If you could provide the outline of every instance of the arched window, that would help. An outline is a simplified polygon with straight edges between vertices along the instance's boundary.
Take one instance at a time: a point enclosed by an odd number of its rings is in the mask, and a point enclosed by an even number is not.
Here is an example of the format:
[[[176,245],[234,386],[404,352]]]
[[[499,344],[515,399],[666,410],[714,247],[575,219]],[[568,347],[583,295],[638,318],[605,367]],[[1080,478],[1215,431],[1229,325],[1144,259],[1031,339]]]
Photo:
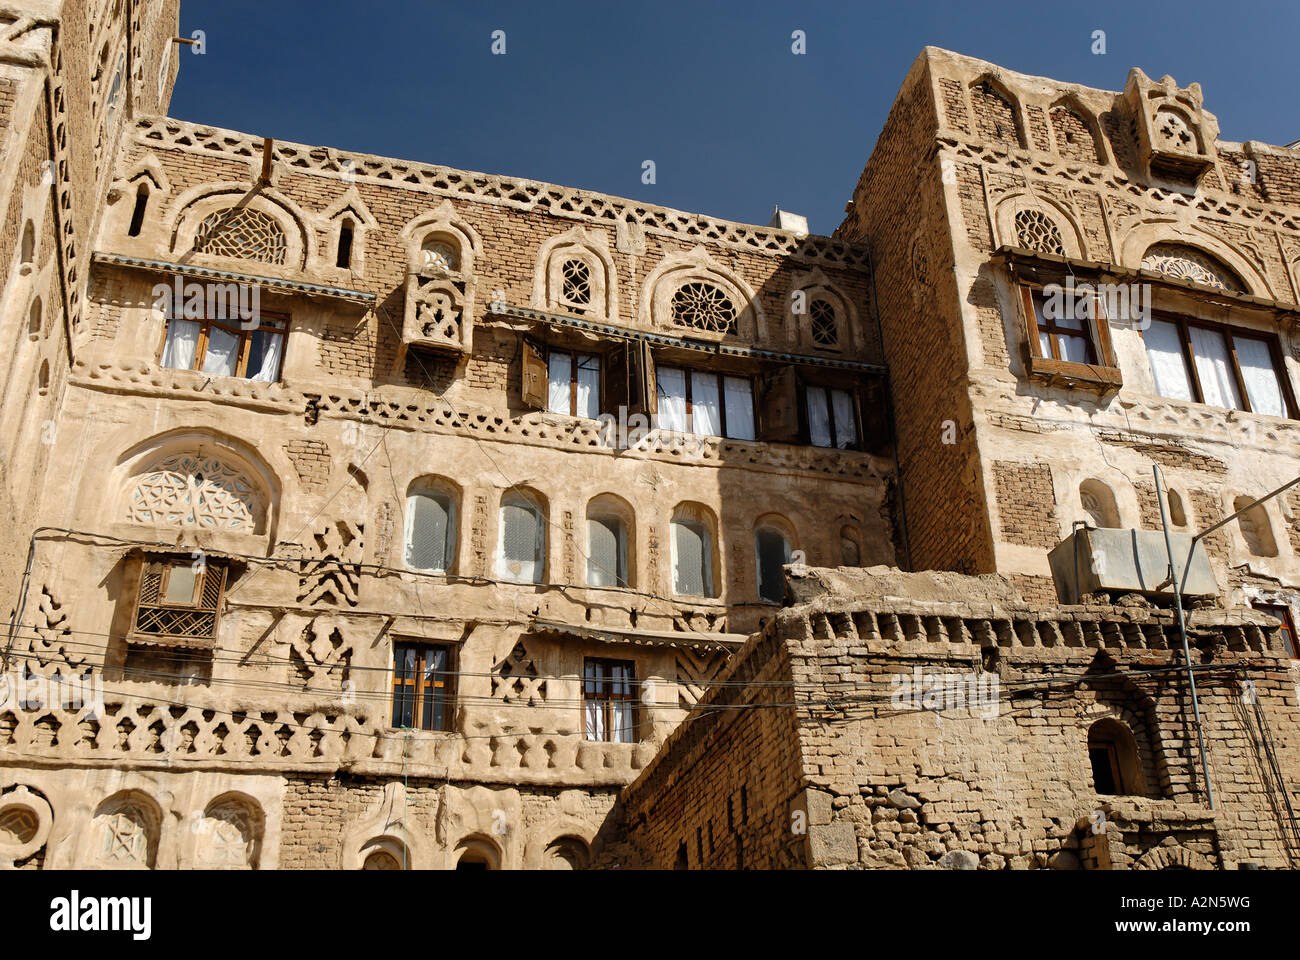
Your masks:
[[[128,230],[128,236],[135,237],[140,235],[149,197],[149,191],[147,185],[143,182],[138,185],[131,219]]]
[[[813,343],[817,346],[829,349],[833,349],[839,346],[839,336],[838,325],[835,307],[830,301],[822,298],[816,298],[809,303],[809,315],[810,327]]]
[[[631,508],[618,498],[608,495],[592,499],[587,508],[587,582],[589,586],[627,587],[631,585],[630,531],[633,527]]]
[[[766,525],[758,528],[755,532],[755,549],[757,573],[758,592],[761,599],[771,602],[782,602],[785,591],[784,565],[790,562],[791,554],[791,545],[784,532],[774,526]]]
[[[43,360],[39,371],[38,382],[38,391],[39,395],[44,396],[48,394],[50,379],[49,360]]]
[[[1243,537],[1250,552],[1255,555],[1265,557],[1274,557],[1278,555],[1278,549],[1267,513],[1263,505],[1257,505],[1238,516],[1238,523]],[[1254,498],[1246,496],[1238,496],[1234,502],[1234,512],[1243,510],[1253,502]]]
[[[549,870],[582,870],[588,867],[590,858],[587,844],[580,838],[570,836],[558,838],[548,845],[544,853],[543,868]]]
[[[1234,291],[1241,291],[1246,288],[1232,270],[1212,256],[1190,246],[1174,243],[1157,243],[1148,248],[1142,259],[1142,268],[1162,273],[1174,279],[1189,280],[1199,284]]]
[[[447,272],[458,272],[461,266],[460,245],[458,238],[442,233],[433,233],[426,237],[421,246],[421,269],[425,268]]]
[[[1145,795],[1136,741],[1128,727],[1120,721],[1110,718],[1104,718],[1097,721],[1088,729],[1087,745],[1095,792],[1104,795]]]
[[[457,870],[479,871],[500,870],[500,853],[495,844],[483,837],[470,837],[460,842],[456,849],[458,854],[456,866]]]
[[[365,860],[362,869],[367,870],[401,870],[402,866],[394,855],[384,850],[379,850],[368,855]]]
[[[499,575],[502,579],[527,583],[539,583],[543,581],[545,570],[545,551],[546,539],[544,506],[540,506],[537,495],[520,491],[512,491],[503,496],[500,510]]]
[[[717,333],[736,334],[738,313],[734,304],[723,290],[710,283],[692,281],[684,284],[676,291],[671,300],[671,315],[673,324],[679,327]]]
[[[409,568],[423,571],[446,572],[454,569],[457,543],[457,498],[447,485],[437,482],[419,482],[411,487],[408,493],[405,532],[405,562]]]
[[[1119,528],[1121,524],[1115,497],[1109,486],[1099,480],[1089,478],[1082,482],[1079,489],[1081,505],[1095,527],[1102,528]]]
[[[354,222],[349,218],[345,218],[340,225],[336,259],[336,266],[340,268],[350,268],[355,228]]]
[[[151,869],[155,866],[161,815],[148,798],[132,793],[110,797],[96,810],[93,856],[98,862],[118,868],[140,868]]]
[[[860,536],[857,530],[848,525],[843,525],[840,532],[841,559],[844,566],[855,567],[861,565],[861,547]]]
[[[127,520],[138,523],[176,525],[231,530],[247,533],[261,533],[265,517],[264,499],[252,477],[241,467],[207,455],[180,453],[166,457],[136,478],[127,498]]]
[[[31,220],[27,220],[24,226],[21,246],[20,263],[24,273],[29,272],[34,264],[35,248],[35,239],[34,226]]]
[[[259,863],[264,821],[261,811],[250,799],[237,795],[224,795],[213,800],[205,810],[200,832],[199,860],[206,868],[256,869]]]
[[[1018,245],[1025,248],[1056,255],[1065,256],[1066,252],[1060,232],[1054,222],[1042,211],[1034,209],[1023,209],[1016,212],[1014,219]]]
[[[204,253],[276,264],[285,264],[287,245],[285,233],[277,221],[262,211],[246,207],[220,210],[211,213],[202,221],[194,241],[194,251]]]
[[[1169,513],[1169,518],[1172,524],[1176,526],[1186,526],[1187,522],[1186,511],[1180,494],[1175,490],[1171,489],[1167,491],[1167,498]]]
[[[42,329],[42,303],[39,297],[34,299],[29,312],[29,338],[34,340],[40,337]]]
[[[671,546],[674,593],[682,596],[715,597],[713,525],[711,515],[702,507],[690,504],[682,504],[675,510],[671,524]]]

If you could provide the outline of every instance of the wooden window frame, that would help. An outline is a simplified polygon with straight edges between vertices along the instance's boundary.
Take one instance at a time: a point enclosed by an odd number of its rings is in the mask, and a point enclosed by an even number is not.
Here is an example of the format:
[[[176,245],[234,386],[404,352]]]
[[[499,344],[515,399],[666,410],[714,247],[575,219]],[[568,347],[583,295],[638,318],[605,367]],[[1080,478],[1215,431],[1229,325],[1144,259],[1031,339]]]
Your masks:
[[[687,432],[697,436],[710,436],[710,434],[700,434],[695,431],[693,419],[692,382],[693,377],[696,373],[714,377],[717,383],[719,402],[720,438],[750,442],[755,442],[759,432],[758,409],[756,403],[756,376],[748,374],[709,370],[670,364],[665,365],[655,364],[655,389],[658,393],[659,370],[678,370],[683,372],[685,381],[685,409],[688,428]],[[729,436],[727,424],[725,382],[727,378],[744,380],[749,383],[750,391],[751,422],[754,426],[755,437],[751,439]]]
[[[177,319],[201,324],[191,372],[201,373],[210,337],[211,328],[216,327],[241,339],[235,374],[229,375],[233,378],[248,380],[247,365],[253,335],[261,330],[267,321],[280,324],[278,331],[282,338],[282,347],[275,378],[269,383],[278,383],[282,378],[288,343],[289,327],[289,315],[261,311],[257,328],[243,329],[237,322],[233,325],[228,321],[180,316],[166,316],[163,326],[162,336],[156,350],[155,362],[161,366],[171,322]]]
[[[1109,340],[1107,319],[1102,298],[1096,293],[1092,294],[1092,316],[1083,320],[1081,330],[1059,326],[1054,319],[1044,317],[1045,324],[1039,321],[1033,298],[1043,295],[1044,285],[1021,281],[1020,286],[1027,327],[1031,335],[1029,341],[1032,355],[1038,358],[1090,367],[1114,368]],[[1058,336],[1082,337],[1087,340],[1090,360],[1081,364],[1077,361],[1064,360],[1060,355]],[[1043,357],[1039,340],[1039,333],[1047,333],[1051,357]]]
[[[642,739],[639,734],[640,712],[638,708],[638,690],[636,676],[636,661],[584,656],[581,682],[582,700],[580,716],[584,738],[587,742],[636,743]],[[629,702],[633,704],[631,711],[631,741],[616,741],[608,738],[613,727],[613,702]],[[626,666],[628,670],[628,694],[617,694],[607,690],[603,696],[587,695],[587,684],[594,683],[604,687],[614,684],[607,669],[612,666]],[[606,737],[600,740],[590,740],[588,736],[586,710],[589,699],[601,703]],[[596,679],[589,679],[587,673],[589,664],[596,664],[606,671]]]
[[[1089,743],[1087,747],[1091,763],[1091,756],[1094,751],[1102,751],[1106,753],[1110,768],[1114,792],[1102,792],[1094,781],[1094,790],[1101,796],[1130,796],[1122,775],[1117,746],[1113,741],[1104,740],[1095,744]]]
[[[1266,342],[1275,374],[1280,386],[1287,412],[1286,417],[1293,420],[1300,419],[1295,396],[1282,352],[1280,341],[1276,334],[1248,330],[1228,324],[1166,311],[1152,313],[1153,320],[1160,320],[1174,324],[1178,331],[1183,358],[1194,397],[1194,402],[1220,409],[1229,409],[1206,403],[1195,360],[1196,356],[1190,337],[1190,328],[1200,328],[1216,332],[1223,336],[1227,347],[1234,379],[1243,408],[1236,412],[1253,413],[1237,353],[1235,341],[1237,337]],[[1142,332],[1144,347],[1146,331]]]
[[[598,419],[599,415],[605,411],[605,384],[606,364],[602,353],[594,350],[580,350],[564,347],[546,346],[546,362],[548,383],[546,412],[583,419]],[[590,418],[576,412],[577,408],[578,373],[577,360],[578,356],[587,356],[594,357],[598,363],[596,418]],[[569,411],[565,413],[549,410],[550,357],[556,353],[568,355],[570,360],[569,395]]]
[[[1293,659],[1300,659],[1300,647],[1297,642],[1294,620],[1289,607],[1285,604],[1257,601],[1252,604],[1253,609],[1268,613],[1278,619],[1286,636],[1285,642],[1287,646],[1288,655]]]
[[[843,385],[799,378],[797,393],[799,404],[800,427],[801,439],[805,445],[816,446],[811,439],[811,420],[808,414],[808,400],[807,391],[809,387],[820,388],[826,392],[828,409],[827,413],[832,443],[828,446],[818,446],[817,449],[860,451],[865,450],[860,393],[856,388]],[[849,394],[851,400],[855,423],[855,440],[849,447],[840,447],[835,443],[836,427],[832,394],[835,390]]]
[[[196,577],[193,595],[189,603],[169,602],[165,600],[172,571],[177,567],[195,565],[193,557],[145,557],[140,568],[140,579],[136,586],[132,611],[129,641],[135,638],[151,644],[164,644],[169,640],[182,641],[187,640],[214,643],[219,630],[229,571],[224,563],[210,559],[205,561]],[[153,633],[139,629],[141,608],[182,611],[212,612],[213,626],[210,634],[180,633]],[[143,602],[142,595],[146,575],[152,565],[161,568],[157,600],[150,603]],[[206,584],[212,576],[220,579],[214,604],[207,605],[202,602]]]
[[[390,683],[390,700],[389,729],[407,729],[431,732],[450,732],[454,713],[454,649],[451,645],[402,640],[394,642],[392,673]],[[439,689],[444,690],[441,717],[431,717],[432,726],[424,727],[424,716],[430,690]],[[411,714],[413,725],[409,727],[396,725],[400,691],[404,694],[409,690],[412,697]],[[431,679],[425,677],[426,655],[431,650],[443,651],[446,657],[446,667],[441,671],[436,671]],[[399,676],[398,666],[401,654],[413,647],[417,653],[415,667],[409,679]]]

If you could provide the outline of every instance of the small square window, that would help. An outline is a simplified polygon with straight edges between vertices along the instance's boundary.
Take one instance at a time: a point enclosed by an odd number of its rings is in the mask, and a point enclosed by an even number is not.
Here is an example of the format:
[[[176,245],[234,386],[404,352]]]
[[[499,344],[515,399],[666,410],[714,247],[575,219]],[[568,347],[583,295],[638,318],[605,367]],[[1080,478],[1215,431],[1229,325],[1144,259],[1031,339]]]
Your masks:
[[[439,731],[450,730],[453,703],[452,686],[453,675],[450,671],[451,651],[448,646],[398,642],[394,646],[394,662],[392,684],[392,727]]]

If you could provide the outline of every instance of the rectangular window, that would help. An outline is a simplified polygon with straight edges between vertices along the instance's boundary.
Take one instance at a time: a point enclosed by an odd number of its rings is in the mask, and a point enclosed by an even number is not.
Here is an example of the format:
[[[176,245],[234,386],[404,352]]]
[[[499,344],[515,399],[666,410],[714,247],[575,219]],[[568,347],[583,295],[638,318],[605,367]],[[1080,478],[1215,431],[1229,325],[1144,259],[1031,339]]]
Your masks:
[[[859,449],[855,398],[851,391],[812,385],[807,385],[804,390],[809,443],[817,446],[844,449]]]
[[[132,636],[144,640],[170,640],[182,645],[209,646],[215,640],[219,616],[220,602],[227,573],[224,564],[212,560],[204,561],[185,556],[172,559],[146,560],[142,569]]]
[[[394,644],[394,663],[392,685],[393,698],[391,726],[395,728],[409,728],[441,731],[450,730],[452,699],[451,691],[450,652],[447,646],[404,643]]]
[[[1300,658],[1300,648],[1297,648],[1297,643],[1294,626],[1289,608],[1284,605],[1255,603],[1254,608],[1270,615],[1277,619],[1281,627],[1280,631],[1287,654],[1293,658]]]
[[[599,356],[550,348],[548,352],[548,377],[547,408],[550,412],[595,419],[599,418],[601,376]]]
[[[1097,300],[1091,297],[1081,302],[1073,302],[1068,298],[1048,298],[1040,287],[1021,286],[1027,315],[1032,317],[1037,356],[1068,362],[1097,365],[1099,353],[1095,343],[1093,322],[1098,312]],[[1061,308],[1055,306],[1059,299]]]
[[[1222,408],[1282,417],[1295,417],[1295,407],[1278,343],[1275,337],[1243,332],[1227,326],[1178,317],[1155,318],[1142,334],[1157,395],[1168,398],[1203,403]]]
[[[256,328],[242,329],[239,321],[186,319],[174,316],[167,319],[164,340],[159,361],[164,368],[194,370],[213,376],[235,377],[271,383],[279,381],[288,319],[261,313]]]
[[[660,366],[656,372],[659,428],[679,432],[746,440],[755,440],[755,421],[752,378],[748,377]]]
[[[583,701],[586,739],[625,743],[637,742],[635,715],[636,691],[633,662],[627,661],[585,658],[584,666]]]

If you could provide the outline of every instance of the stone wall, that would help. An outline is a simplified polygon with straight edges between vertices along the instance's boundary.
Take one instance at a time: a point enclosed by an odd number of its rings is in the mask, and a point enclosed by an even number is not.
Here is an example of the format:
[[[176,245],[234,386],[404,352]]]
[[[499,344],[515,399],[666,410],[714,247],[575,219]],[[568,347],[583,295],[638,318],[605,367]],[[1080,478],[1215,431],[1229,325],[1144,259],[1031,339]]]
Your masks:
[[[627,841],[649,867],[670,868],[680,845],[712,825],[715,847],[726,852],[743,842],[749,867],[1013,869],[1156,866],[1175,860],[1199,867],[1293,867],[1300,843],[1287,826],[1286,797],[1298,776],[1296,690],[1268,619],[1248,609],[1194,611],[1190,620],[1200,705],[1217,808],[1209,811],[1173,613],[1140,605],[1040,608],[989,596],[977,581],[948,580],[948,595],[911,575],[895,575],[884,600],[878,582],[838,578],[824,596],[784,611],[734,658],[727,676],[750,684],[716,687],[683,722],[648,768],[624,793],[621,814]],[[1089,760],[1089,730],[1100,721],[1122,723],[1137,744],[1132,795],[1098,794]],[[722,832],[732,795],[743,789],[751,809],[766,811],[760,840],[739,827]],[[1266,744],[1274,750],[1286,784],[1278,784],[1271,771]],[[722,858],[703,865],[734,866],[736,860]]]

